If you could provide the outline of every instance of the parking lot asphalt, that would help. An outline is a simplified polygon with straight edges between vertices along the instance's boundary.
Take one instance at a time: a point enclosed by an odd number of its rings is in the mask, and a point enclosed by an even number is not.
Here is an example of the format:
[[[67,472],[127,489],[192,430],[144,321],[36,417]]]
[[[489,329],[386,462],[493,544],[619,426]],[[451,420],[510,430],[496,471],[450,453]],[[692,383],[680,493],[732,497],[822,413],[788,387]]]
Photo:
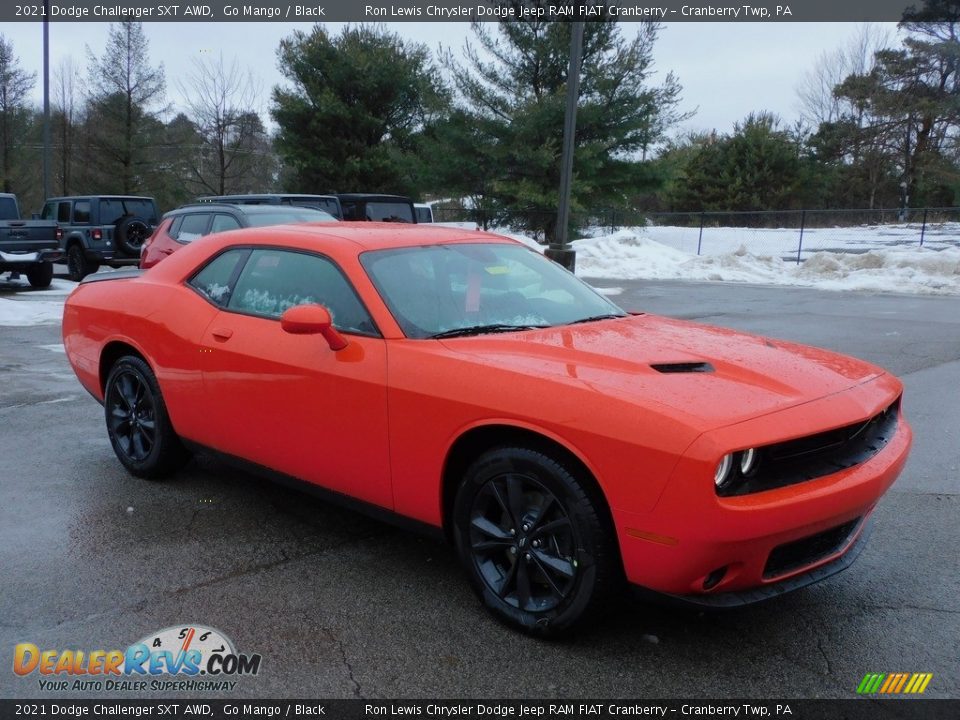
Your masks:
[[[10,671],[15,643],[61,649],[120,649],[161,628],[192,622],[220,629],[241,651],[264,656],[259,675],[242,679],[227,697],[422,698],[702,697],[849,698],[866,672],[933,672],[926,697],[960,697],[960,521],[960,299],[847,293],[723,284],[595,280],[623,307],[707,322],[830,348],[876,362],[904,378],[905,410],[917,437],[906,472],[878,507],[873,537],[853,568],[825,582],[767,603],[720,614],[681,610],[626,599],[599,623],[567,641],[537,641],[510,631],[487,616],[469,590],[450,548],[200,458],[167,483],[130,478],[114,457],[106,436],[101,407],[78,386],[60,346],[58,325],[0,328],[0,697],[124,696],[119,692],[41,693],[36,676],[17,677]],[[0,290],[0,297],[28,303],[42,296]],[[305,452],[330,452],[319,443]]]

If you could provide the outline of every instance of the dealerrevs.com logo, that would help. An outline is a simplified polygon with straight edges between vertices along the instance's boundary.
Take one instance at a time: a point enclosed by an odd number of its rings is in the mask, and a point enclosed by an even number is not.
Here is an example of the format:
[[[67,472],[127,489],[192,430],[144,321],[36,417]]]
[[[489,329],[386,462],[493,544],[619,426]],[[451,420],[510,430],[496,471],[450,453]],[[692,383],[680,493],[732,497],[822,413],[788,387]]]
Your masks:
[[[185,625],[166,628],[150,634],[123,650],[42,649],[33,643],[19,643],[14,650],[13,672],[22,678],[36,674],[41,691],[195,691],[233,690],[238,681],[233,678],[258,675],[262,658],[261,654],[245,654],[237,652],[231,640],[218,630],[198,625]]]

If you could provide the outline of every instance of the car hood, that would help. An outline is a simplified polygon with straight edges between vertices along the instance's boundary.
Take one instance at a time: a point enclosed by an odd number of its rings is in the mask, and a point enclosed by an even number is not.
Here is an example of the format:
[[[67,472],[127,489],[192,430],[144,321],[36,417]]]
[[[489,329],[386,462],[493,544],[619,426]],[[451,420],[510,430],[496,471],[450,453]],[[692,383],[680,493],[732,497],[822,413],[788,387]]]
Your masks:
[[[648,315],[635,316],[539,330],[442,340],[447,350],[470,356],[474,362],[520,374],[557,377],[607,395],[644,405],[655,404],[713,427],[732,424],[841,392],[884,374],[883,370],[860,360],[816,348],[756,336],[732,330]]]

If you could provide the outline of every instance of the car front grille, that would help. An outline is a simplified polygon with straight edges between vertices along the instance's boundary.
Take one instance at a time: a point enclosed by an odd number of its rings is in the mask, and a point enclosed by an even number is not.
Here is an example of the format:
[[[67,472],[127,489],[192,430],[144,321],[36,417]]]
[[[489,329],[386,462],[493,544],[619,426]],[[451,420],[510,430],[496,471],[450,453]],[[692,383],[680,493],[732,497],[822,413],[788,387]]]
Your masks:
[[[777,546],[769,555],[763,574],[764,579],[772,579],[813,564],[843,549],[851,536],[860,524],[860,517],[846,523],[808,537]]]
[[[867,461],[881,451],[895,435],[899,420],[900,397],[882,412],[867,420],[825,432],[760,448],[757,469],[752,475],[718,490],[719,496],[739,496],[774,489],[819,478],[850,468]]]

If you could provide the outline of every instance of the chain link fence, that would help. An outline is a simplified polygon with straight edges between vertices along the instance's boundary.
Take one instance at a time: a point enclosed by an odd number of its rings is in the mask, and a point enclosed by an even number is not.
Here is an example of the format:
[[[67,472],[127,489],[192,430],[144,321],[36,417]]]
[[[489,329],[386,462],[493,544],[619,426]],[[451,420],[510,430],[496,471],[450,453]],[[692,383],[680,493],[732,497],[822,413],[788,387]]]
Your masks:
[[[623,231],[641,233],[653,240],[682,251],[698,255],[716,255],[744,250],[756,256],[774,256],[799,264],[815,252],[863,253],[878,249],[894,247],[925,247],[938,250],[950,247],[960,247],[960,207],[940,208],[859,210],[801,210],[793,211],[649,213],[609,209],[573,216],[573,223],[578,229],[573,237],[597,237]],[[434,214],[436,222],[472,222],[485,229],[523,231],[525,225],[532,225],[530,213],[488,212],[482,210],[435,207]],[[548,222],[556,216],[545,213],[543,218],[531,218]],[[541,241],[534,233],[526,233]]]

